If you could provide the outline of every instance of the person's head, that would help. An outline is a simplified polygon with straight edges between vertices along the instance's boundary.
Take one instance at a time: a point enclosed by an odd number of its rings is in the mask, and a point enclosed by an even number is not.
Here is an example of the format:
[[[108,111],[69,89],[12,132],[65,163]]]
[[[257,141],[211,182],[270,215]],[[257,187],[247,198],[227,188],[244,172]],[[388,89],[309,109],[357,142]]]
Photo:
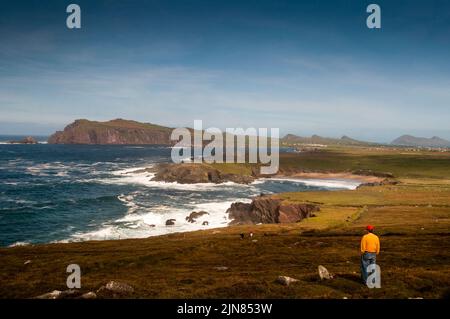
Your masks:
[[[374,230],[374,226],[371,225],[367,225],[366,228],[367,232],[372,233],[373,233]]]

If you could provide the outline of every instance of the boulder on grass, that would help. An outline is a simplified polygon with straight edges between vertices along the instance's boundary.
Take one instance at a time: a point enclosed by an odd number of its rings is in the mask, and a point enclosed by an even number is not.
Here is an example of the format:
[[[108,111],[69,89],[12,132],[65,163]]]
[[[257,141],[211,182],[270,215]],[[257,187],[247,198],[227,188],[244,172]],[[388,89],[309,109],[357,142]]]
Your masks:
[[[328,280],[333,279],[333,276],[324,266],[320,265],[318,267],[318,271],[320,279],[323,280]]]
[[[288,286],[293,283],[298,282],[298,280],[287,276],[279,276],[276,280],[276,282],[282,285],[287,286]]]

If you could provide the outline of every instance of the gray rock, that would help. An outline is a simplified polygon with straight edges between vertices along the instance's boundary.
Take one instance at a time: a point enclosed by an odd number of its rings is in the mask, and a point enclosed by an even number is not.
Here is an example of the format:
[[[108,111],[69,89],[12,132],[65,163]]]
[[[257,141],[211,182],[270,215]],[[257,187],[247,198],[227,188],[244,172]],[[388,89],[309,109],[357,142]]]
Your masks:
[[[216,270],[219,271],[225,271],[229,269],[228,267],[224,266],[218,266],[213,268]]]
[[[62,292],[58,290],[54,290],[54,291],[40,295],[34,298],[37,299],[59,299],[60,297]]]
[[[92,292],[89,292],[84,294],[79,298],[84,299],[96,299],[97,297],[96,293]]]
[[[114,293],[120,293],[118,294],[125,293],[132,293],[134,292],[134,288],[131,286],[125,283],[114,281],[110,281],[103,287],[107,290]]]
[[[282,285],[287,286],[288,286],[293,283],[298,282],[298,280],[287,276],[279,276],[276,280],[276,282]]]
[[[175,223],[176,219],[168,219],[165,224],[167,226],[175,225]]]
[[[195,211],[190,214],[190,215],[186,217],[186,220],[191,223],[193,223],[197,220],[196,219],[204,215],[209,215],[209,213],[205,211],[203,211],[195,212]]]
[[[320,279],[323,280],[328,280],[333,279],[333,275],[330,273],[329,272],[324,266],[320,265],[318,267],[318,271]]]
[[[35,297],[35,299],[59,299],[72,298],[76,297],[81,293],[77,290],[73,290],[71,289],[69,290],[61,291],[57,290]]]

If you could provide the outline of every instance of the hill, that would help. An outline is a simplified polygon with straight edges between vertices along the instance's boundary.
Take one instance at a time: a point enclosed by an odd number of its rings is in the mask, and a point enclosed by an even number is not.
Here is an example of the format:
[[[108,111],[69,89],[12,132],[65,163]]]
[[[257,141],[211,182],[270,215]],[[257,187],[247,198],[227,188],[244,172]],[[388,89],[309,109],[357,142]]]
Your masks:
[[[356,140],[344,135],[340,139],[334,138],[324,137],[317,135],[313,135],[310,137],[303,137],[292,134],[288,134],[282,138],[281,141],[282,144],[311,144],[334,145],[367,145],[372,143]]]
[[[85,119],[76,120],[65,128],[63,131],[59,131],[49,137],[48,144],[133,144],[168,145],[172,144],[170,140],[171,128],[161,126],[148,123],[142,123],[134,121],[121,119],[117,119],[105,122],[90,121]]]
[[[434,136],[431,138],[417,137],[410,135],[402,135],[396,139],[391,142],[392,145],[408,146],[421,147],[450,147],[450,141],[441,138],[436,136]]]

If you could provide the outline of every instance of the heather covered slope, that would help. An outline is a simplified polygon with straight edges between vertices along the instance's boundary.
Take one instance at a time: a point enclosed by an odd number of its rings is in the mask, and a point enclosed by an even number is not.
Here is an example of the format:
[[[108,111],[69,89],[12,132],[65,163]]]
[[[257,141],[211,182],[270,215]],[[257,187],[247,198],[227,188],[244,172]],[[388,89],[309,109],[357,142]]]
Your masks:
[[[83,119],[75,121],[69,125],[62,131],[58,131],[49,138],[48,142],[51,144],[138,144],[161,145],[169,145],[173,144],[170,140],[171,128],[161,126],[147,123],[142,123],[134,121],[119,119],[103,122],[91,121]]]

